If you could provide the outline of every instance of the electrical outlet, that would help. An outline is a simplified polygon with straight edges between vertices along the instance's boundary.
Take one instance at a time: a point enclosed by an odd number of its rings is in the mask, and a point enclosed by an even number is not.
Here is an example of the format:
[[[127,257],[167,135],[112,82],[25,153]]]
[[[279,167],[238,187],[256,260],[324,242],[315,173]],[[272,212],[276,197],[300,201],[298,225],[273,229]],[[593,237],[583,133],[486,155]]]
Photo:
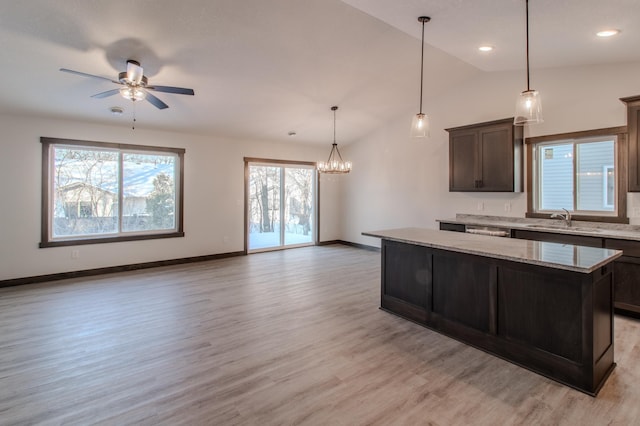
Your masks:
[[[506,212],[510,212],[511,210],[511,204],[510,202],[506,202],[504,205],[504,211]]]
[[[75,249],[71,251],[71,258],[74,259],[79,259],[80,257],[80,251],[77,249]]]
[[[229,238],[228,236],[224,236],[223,238],[223,242],[226,243],[228,243],[229,239]]]
[[[632,211],[632,216],[635,217],[640,217],[640,207],[634,207]]]
[[[479,211],[483,211],[484,209],[484,203],[482,202],[478,202],[477,205],[477,210]]]

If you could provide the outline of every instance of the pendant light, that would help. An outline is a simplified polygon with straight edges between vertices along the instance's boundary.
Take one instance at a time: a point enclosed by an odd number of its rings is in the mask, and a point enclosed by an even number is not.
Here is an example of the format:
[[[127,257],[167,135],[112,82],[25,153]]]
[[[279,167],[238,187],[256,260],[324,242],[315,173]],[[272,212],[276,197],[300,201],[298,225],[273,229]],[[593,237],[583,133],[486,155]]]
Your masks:
[[[527,71],[527,89],[520,94],[516,102],[514,125],[523,125],[534,124],[543,122],[541,104],[541,99],[538,91],[530,89],[529,48],[529,23],[528,0],[525,0],[526,4],[526,61]]]
[[[429,137],[429,126],[428,117],[422,112],[423,92],[423,80],[424,58],[424,29],[425,23],[430,21],[430,17],[422,16],[417,19],[422,23],[421,57],[420,80],[420,106],[419,113],[413,117],[411,128],[411,136],[416,138]]]
[[[339,106],[332,106],[331,109],[333,112],[334,117],[333,134],[333,142],[331,151],[327,161],[325,162],[321,161],[317,163],[318,173],[339,174],[350,173],[353,164],[349,161],[344,161],[338,149],[336,138],[336,111]]]

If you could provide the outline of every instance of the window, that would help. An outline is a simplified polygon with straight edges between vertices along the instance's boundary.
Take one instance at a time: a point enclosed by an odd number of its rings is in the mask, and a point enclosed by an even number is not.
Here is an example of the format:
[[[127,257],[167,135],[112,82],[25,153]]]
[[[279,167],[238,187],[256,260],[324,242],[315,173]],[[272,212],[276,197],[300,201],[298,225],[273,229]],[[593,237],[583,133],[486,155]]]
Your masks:
[[[183,189],[182,177],[184,150],[178,149],[46,138],[41,139],[43,149],[42,200],[42,231],[40,247],[98,243],[184,236],[182,223]]]
[[[626,140],[626,128],[621,127],[531,138],[527,139],[528,175],[527,189],[528,193],[528,208],[527,217],[547,217],[556,212],[561,212],[565,209],[569,210],[576,219],[615,222],[628,222],[626,215],[626,175],[619,159]]]
[[[245,158],[246,224],[246,244],[248,252],[252,252],[310,245],[315,244],[317,232],[316,174],[315,163]]]

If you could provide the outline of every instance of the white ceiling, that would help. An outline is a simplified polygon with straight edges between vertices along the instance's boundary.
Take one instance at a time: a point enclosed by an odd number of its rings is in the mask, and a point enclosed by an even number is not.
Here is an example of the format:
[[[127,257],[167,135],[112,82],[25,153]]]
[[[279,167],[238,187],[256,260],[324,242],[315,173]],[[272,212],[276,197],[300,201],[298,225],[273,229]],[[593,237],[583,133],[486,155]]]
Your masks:
[[[131,126],[132,103],[117,96],[97,100],[89,96],[116,87],[112,83],[63,73],[58,68],[68,68],[115,79],[129,58],[140,61],[151,84],[194,88],[195,97],[161,93],[157,95],[171,107],[161,111],[146,102],[136,104],[137,127],[272,140],[285,140],[289,131],[297,132],[296,143],[331,143],[332,133],[331,105],[339,105],[337,134],[340,144],[356,140],[384,122],[418,106],[420,25],[416,17],[425,14],[433,18],[426,28],[425,93],[433,97],[478,72],[524,68],[524,0],[341,0],[45,0],[11,1],[0,1],[0,42],[4,49],[0,59],[4,77],[0,80],[0,112],[69,118]],[[640,60],[640,38],[636,23],[640,20],[640,0],[530,0],[532,68]],[[622,30],[621,36],[608,40],[597,40],[593,32],[611,26]],[[481,55],[475,50],[479,43],[489,43],[497,47],[492,55]],[[111,106],[122,106],[126,113],[118,118],[108,112]]]
[[[524,69],[526,65],[526,35],[525,0],[411,0],[403,1],[381,0],[342,0],[347,3],[420,40],[422,26],[416,19],[423,14],[433,19],[425,25],[425,42],[484,71],[495,71]],[[617,62],[640,61],[640,25],[640,0],[529,0],[530,59],[532,68],[562,67]],[[597,32],[606,29],[618,29],[622,32],[616,37],[606,39],[595,36]],[[483,44],[493,45],[496,49],[490,53],[478,52],[477,47]]]

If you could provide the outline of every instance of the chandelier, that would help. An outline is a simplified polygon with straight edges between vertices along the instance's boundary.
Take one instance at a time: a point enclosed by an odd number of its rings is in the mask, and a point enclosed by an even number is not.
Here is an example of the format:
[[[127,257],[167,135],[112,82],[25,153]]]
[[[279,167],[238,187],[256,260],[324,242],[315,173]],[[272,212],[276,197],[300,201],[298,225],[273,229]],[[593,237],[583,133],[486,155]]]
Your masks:
[[[334,132],[332,148],[327,161],[321,161],[317,163],[317,169],[319,173],[336,174],[350,173],[353,164],[349,161],[344,161],[338,149],[336,138],[336,111],[339,107],[334,105],[331,109],[334,115]]]

